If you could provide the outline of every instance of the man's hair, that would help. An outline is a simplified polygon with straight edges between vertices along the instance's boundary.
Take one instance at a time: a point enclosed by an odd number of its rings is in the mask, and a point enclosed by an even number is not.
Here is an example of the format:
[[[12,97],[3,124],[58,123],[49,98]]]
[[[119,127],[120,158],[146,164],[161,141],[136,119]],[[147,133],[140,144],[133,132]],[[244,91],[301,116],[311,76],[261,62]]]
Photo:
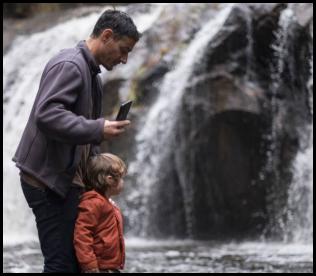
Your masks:
[[[102,32],[103,30],[108,28],[112,30],[115,35],[122,36],[126,36],[132,38],[136,41],[138,41],[141,36],[141,35],[138,31],[133,21],[128,14],[117,10],[107,10],[103,12],[103,13],[97,21],[92,33],[91,36],[95,38],[99,36]]]
[[[90,157],[87,164],[86,183],[86,190],[95,190],[100,193],[104,194],[106,190],[108,185],[105,181],[105,177],[110,174],[116,181],[120,178],[126,175],[127,169],[125,164],[118,156],[108,153],[104,153],[94,156]]]

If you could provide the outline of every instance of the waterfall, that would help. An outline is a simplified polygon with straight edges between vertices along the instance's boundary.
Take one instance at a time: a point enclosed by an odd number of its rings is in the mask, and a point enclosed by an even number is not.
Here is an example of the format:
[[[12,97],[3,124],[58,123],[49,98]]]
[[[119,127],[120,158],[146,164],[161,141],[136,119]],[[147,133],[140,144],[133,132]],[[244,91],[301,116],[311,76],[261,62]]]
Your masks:
[[[149,234],[150,220],[151,212],[149,211],[150,205],[154,205],[157,198],[151,202],[150,198],[159,184],[169,186],[173,183],[161,183],[163,173],[162,166],[167,164],[168,154],[172,152],[177,143],[176,138],[173,134],[174,125],[177,123],[177,114],[182,96],[188,84],[188,80],[191,75],[195,62],[199,62],[203,56],[204,50],[209,43],[221,28],[229,15],[233,5],[228,5],[219,12],[215,17],[208,21],[196,35],[186,50],[182,53],[178,63],[173,70],[166,74],[160,88],[159,96],[155,103],[151,108],[142,127],[136,137],[137,143],[137,154],[135,159],[129,166],[129,173],[135,177],[137,189],[133,183],[133,190],[128,194],[126,199],[133,205],[139,201],[139,206],[129,211],[129,216],[137,233],[145,236]],[[187,183],[188,179],[182,179],[180,174],[180,186],[181,184],[187,233],[190,237],[192,226],[192,205],[193,195],[192,186]]]
[[[272,74],[271,99],[271,109],[272,117],[270,137],[270,147],[267,153],[267,171],[273,175],[275,183],[275,187],[270,191],[270,207],[272,210],[270,217],[274,234],[279,233],[285,242],[311,242],[313,234],[313,179],[312,175],[313,171],[313,125],[312,121],[308,126],[295,125],[299,134],[299,149],[296,157],[294,160],[292,168],[293,177],[292,181],[288,186],[288,190],[280,193],[281,180],[279,163],[280,161],[280,133],[284,127],[284,118],[287,111],[281,99],[282,99],[286,80],[291,81],[295,79],[295,65],[292,41],[296,18],[290,5],[286,9],[282,11],[279,20],[279,27],[276,33],[276,40],[272,47],[275,52],[275,56],[276,62],[275,67],[271,69]],[[310,76],[305,87],[300,88],[302,93],[306,89],[309,95],[307,99],[311,114],[313,108],[312,81],[313,77],[312,56],[312,45],[311,48],[311,59],[305,62],[309,63],[310,71]],[[280,201],[283,197],[287,199],[284,205]]]
[[[276,42],[272,47],[275,52],[275,57],[277,61],[276,68],[271,68],[272,76],[272,83],[271,91],[272,95],[271,100],[272,117],[271,128],[271,133],[270,140],[271,142],[269,151],[267,152],[268,156],[268,160],[267,162],[269,170],[273,170],[276,176],[276,181],[279,182],[279,176],[276,162],[278,160],[277,156],[278,152],[277,153],[278,148],[277,141],[278,140],[277,133],[282,127],[282,109],[279,102],[278,97],[279,91],[282,84],[282,74],[284,73],[285,63],[288,62],[287,59],[290,58],[287,46],[288,46],[289,42],[288,36],[290,24],[293,19],[293,13],[291,9],[287,7],[282,13],[279,20],[279,28],[276,33]]]
[[[195,69],[202,67],[206,48],[219,33],[231,13],[234,5],[217,5],[211,16],[206,12],[198,19],[203,23],[194,30],[180,47],[176,45],[172,62],[174,66],[164,76],[161,83],[155,83],[159,88],[156,100],[149,108],[148,113],[141,115],[140,126],[137,130],[135,156],[129,164],[126,189],[126,193],[122,199],[122,208],[132,226],[131,235],[146,237],[152,235],[152,230],[159,231],[159,217],[154,214],[166,202],[163,214],[176,216],[168,204],[177,199],[183,222],[178,228],[183,228],[186,237],[193,237],[196,222],[193,214],[195,203],[194,181],[190,178],[192,174],[182,172],[185,161],[190,165],[196,161],[192,153],[184,156],[175,151],[181,147],[182,152],[190,151],[185,143],[179,143],[179,132],[174,131],[180,123],[179,114],[184,95],[196,80],[204,78],[203,72],[195,76]],[[3,104],[4,124],[3,148],[4,192],[3,202],[4,218],[4,242],[33,238],[37,238],[34,217],[26,203],[21,191],[18,170],[11,160],[20,140],[36,95],[42,70],[49,59],[62,49],[75,46],[78,41],[88,37],[100,13],[94,13],[87,16],[68,21],[45,31],[28,36],[20,36],[14,42],[12,47],[4,57]],[[313,122],[303,130],[300,139],[300,149],[293,163],[293,180],[289,188],[286,208],[278,210],[277,193],[273,201],[277,203],[271,206],[275,215],[274,221],[283,232],[287,241],[311,241],[313,231],[313,180],[312,176],[313,166],[312,160],[313,148]],[[267,170],[275,174],[276,183],[280,176],[278,169],[279,132],[282,128],[285,118],[279,95],[282,88],[282,80],[285,69],[294,74],[289,49],[291,25],[295,19],[290,7],[281,12],[278,30],[276,34],[276,42],[273,46],[277,65],[272,69],[271,104],[271,132],[269,133],[271,145],[267,153]],[[124,81],[119,91],[121,99],[126,99],[137,70],[141,67],[149,56],[146,42],[140,40],[130,56],[128,63],[102,75],[103,81],[119,79]],[[255,62],[252,57],[256,46],[254,22],[251,14],[252,10],[243,4],[247,31],[245,54],[246,58],[245,79],[246,86],[256,85]],[[132,16],[139,30],[145,32],[165,15],[168,5],[158,4]],[[309,105],[312,114],[313,104],[313,58],[311,54],[310,65],[310,77],[306,85],[309,92]],[[160,31],[160,25],[156,24],[155,32]],[[165,197],[161,197],[162,190],[166,190]],[[194,114],[195,122],[200,114]],[[181,160],[185,157],[191,160]],[[261,172],[260,178],[265,178]],[[174,190],[175,182],[178,187]],[[182,32],[188,30],[183,27]],[[170,175],[175,178],[168,179]],[[193,120],[190,124],[194,126]]]
[[[310,67],[310,76],[306,85],[308,92],[308,102],[312,119],[311,123],[305,128],[301,134],[300,141],[300,149],[293,163],[293,171],[294,175],[293,180],[289,188],[287,220],[288,220],[287,226],[287,231],[285,231],[285,241],[290,241],[306,243],[313,243],[313,116],[313,47],[311,42],[310,50],[311,58],[308,62]]]
[[[288,219],[287,225],[288,229],[285,233],[285,241],[289,241],[307,243],[313,242],[313,127],[311,124],[307,129],[305,134],[301,134],[307,136],[307,147],[300,150],[295,159],[293,165],[294,177],[289,190],[288,207],[287,219]]]
[[[253,24],[252,20],[251,11],[247,5],[245,5],[245,15],[247,30],[247,38],[248,42],[246,50],[247,63],[246,64],[245,82],[247,83],[249,82],[250,83],[253,77],[252,75],[253,71],[252,66],[251,60],[252,61],[254,55],[253,48],[254,41],[253,36]]]
[[[293,11],[288,7],[281,12],[278,24],[278,28],[275,32],[275,41],[271,47],[274,52],[275,64],[271,64],[271,88],[270,86],[271,94],[271,129],[267,136],[267,140],[270,142],[266,152],[267,158],[265,171],[271,176],[273,183],[275,183],[268,193],[268,209],[270,222],[270,226],[268,228],[274,232],[273,235],[279,235],[279,232],[285,232],[285,223],[284,218],[286,210],[279,199],[284,197],[282,189],[280,189],[280,171],[279,167],[280,157],[280,132],[282,129],[282,120],[284,116],[285,109],[282,105],[282,103],[279,98],[283,83],[282,74],[283,74],[287,63],[292,63],[288,48],[290,42],[289,37],[291,22],[293,22]]]

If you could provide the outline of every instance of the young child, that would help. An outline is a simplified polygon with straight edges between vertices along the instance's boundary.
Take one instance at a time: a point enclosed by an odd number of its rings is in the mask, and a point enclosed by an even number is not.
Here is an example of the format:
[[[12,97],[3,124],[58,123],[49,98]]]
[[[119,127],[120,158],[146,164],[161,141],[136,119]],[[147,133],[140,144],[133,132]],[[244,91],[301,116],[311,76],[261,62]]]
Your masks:
[[[82,272],[120,272],[119,269],[123,269],[125,260],[125,249],[123,235],[123,225],[122,216],[120,210],[111,199],[111,196],[119,194],[123,188],[123,179],[127,171],[124,162],[118,157],[112,154],[104,153],[92,157],[88,160],[86,182],[87,191],[82,196],[79,206],[79,213],[76,222],[74,236],[74,245],[76,253]]]

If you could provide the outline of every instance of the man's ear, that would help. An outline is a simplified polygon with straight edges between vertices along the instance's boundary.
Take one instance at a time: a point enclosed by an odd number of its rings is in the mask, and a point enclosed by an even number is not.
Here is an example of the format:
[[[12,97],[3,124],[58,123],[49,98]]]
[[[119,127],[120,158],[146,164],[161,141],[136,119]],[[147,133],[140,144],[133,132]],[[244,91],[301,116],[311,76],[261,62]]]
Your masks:
[[[107,28],[106,30],[105,28],[101,34],[101,38],[103,42],[109,41],[108,40],[112,37],[113,37],[113,33],[112,29]]]

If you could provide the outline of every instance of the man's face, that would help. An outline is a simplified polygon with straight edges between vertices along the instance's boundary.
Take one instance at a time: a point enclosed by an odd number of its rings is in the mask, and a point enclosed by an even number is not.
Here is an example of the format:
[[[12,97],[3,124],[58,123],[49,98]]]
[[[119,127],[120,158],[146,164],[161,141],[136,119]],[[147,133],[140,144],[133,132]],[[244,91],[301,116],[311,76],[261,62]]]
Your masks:
[[[136,42],[135,40],[131,38],[126,36],[118,37],[114,36],[113,34],[101,40],[101,44],[98,59],[99,63],[103,66],[108,70],[112,70],[114,66],[121,63],[126,64],[128,57],[129,52],[131,52]]]

